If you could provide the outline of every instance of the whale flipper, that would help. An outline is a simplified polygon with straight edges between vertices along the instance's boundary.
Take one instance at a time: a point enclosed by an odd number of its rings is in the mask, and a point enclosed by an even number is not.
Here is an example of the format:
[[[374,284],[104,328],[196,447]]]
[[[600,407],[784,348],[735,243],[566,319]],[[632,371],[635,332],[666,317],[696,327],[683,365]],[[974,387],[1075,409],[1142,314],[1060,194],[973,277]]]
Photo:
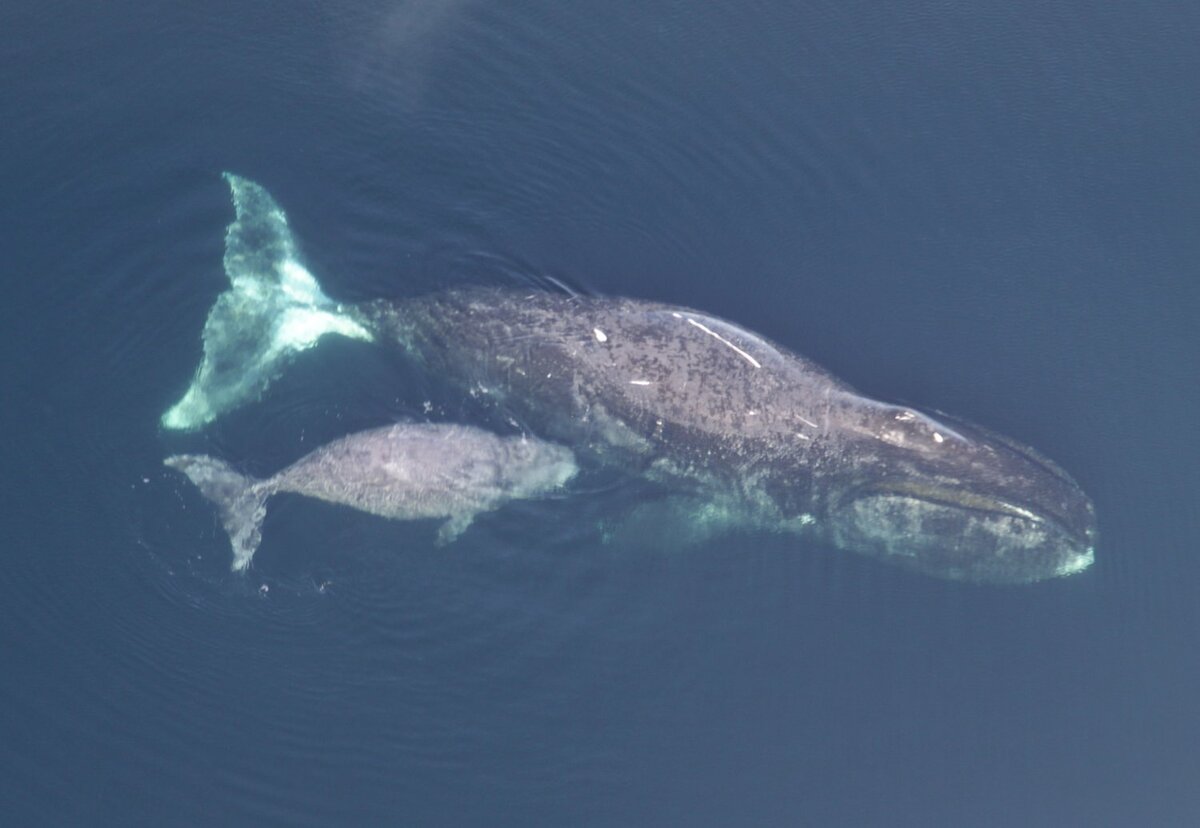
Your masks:
[[[238,473],[227,464],[215,458],[199,455],[175,455],[165,459],[163,464],[185,474],[200,490],[203,495],[217,506],[222,523],[229,537],[233,552],[232,570],[239,571],[247,568],[261,540],[261,527],[266,511],[266,500],[274,492],[269,484]]]
[[[224,268],[230,283],[210,311],[203,330],[203,357],[191,384],[181,399],[162,416],[162,426],[177,430],[195,430],[224,413],[259,398],[295,354],[314,346],[322,335],[333,333],[369,341],[373,335],[349,312],[328,298],[301,261],[284,212],[262,186],[226,172],[237,218],[227,229]]]
[[[435,542],[437,546],[443,546],[452,542],[468,528],[474,519],[475,514],[471,512],[457,514],[446,520],[438,529]]]

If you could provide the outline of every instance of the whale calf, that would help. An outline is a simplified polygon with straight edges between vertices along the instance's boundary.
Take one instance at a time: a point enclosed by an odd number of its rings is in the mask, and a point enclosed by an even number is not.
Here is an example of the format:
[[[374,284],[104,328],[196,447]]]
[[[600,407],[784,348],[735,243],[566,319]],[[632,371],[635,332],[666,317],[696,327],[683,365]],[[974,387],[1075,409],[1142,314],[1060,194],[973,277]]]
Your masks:
[[[343,305],[326,296],[300,259],[284,213],[266,191],[251,181],[227,174],[237,215],[227,232],[225,265],[231,286],[218,298],[204,327],[202,360],[186,393],[161,419],[167,429],[196,429],[238,406],[255,401],[295,355],[331,333],[389,346],[466,394],[487,400],[542,438],[570,446],[580,457],[632,470],[663,484],[691,506],[680,520],[803,535],[845,550],[942,578],[989,583],[1024,583],[1081,572],[1092,565],[1098,533],[1093,503],[1065,471],[1033,449],[975,426],[870,398],[798,354],[725,320],[685,307],[625,298],[569,296],[534,290],[483,288],[449,290],[411,299]]]
[[[245,570],[260,543],[267,498],[279,492],[291,492],[393,519],[446,518],[438,533],[439,544],[451,541],[466,528],[477,514],[495,509],[508,500],[536,497],[563,487],[578,471],[572,452],[563,446],[532,438],[517,436],[502,437],[480,429],[461,425],[399,424],[351,434],[317,449],[271,477],[260,481],[241,474],[219,459],[200,455],[177,455],[166,458],[164,464],[185,474],[218,509],[233,550],[232,570]]]

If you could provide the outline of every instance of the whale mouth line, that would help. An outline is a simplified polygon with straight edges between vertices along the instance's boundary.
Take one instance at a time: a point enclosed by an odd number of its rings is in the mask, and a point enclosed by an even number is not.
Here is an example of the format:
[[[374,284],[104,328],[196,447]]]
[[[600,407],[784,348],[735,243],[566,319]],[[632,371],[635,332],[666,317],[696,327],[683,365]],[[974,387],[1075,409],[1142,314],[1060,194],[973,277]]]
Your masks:
[[[951,578],[996,583],[1024,583],[1083,572],[1094,563],[1097,535],[1094,525],[1075,523],[1055,512],[942,481],[936,483],[893,479],[867,483],[850,491],[836,507],[848,539],[879,556]]]
[[[875,482],[861,486],[850,493],[847,503],[873,497],[910,498],[927,504],[970,511],[982,515],[1000,516],[1025,522],[1032,527],[1037,526],[1055,531],[1082,553],[1094,550],[1098,537],[1093,525],[1082,529],[1053,513],[1039,512],[1010,502],[1001,498],[950,486],[930,484],[903,480]]]
[[[856,499],[874,496],[892,496],[907,497],[929,503],[990,514],[996,514],[1023,519],[1038,524],[1050,522],[1056,523],[1045,516],[998,498],[966,490],[907,481],[894,481],[883,483],[875,483],[861,487],[854,492],[851,499]]]

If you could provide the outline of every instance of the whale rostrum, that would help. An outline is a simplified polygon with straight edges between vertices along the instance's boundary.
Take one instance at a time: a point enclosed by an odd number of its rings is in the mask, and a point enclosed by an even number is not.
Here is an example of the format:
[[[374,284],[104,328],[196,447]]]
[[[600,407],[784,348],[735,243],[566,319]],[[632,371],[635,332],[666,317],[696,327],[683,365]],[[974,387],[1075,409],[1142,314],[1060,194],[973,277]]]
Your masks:
[[[534,290],[479,288],[449,290],[409,299],[344,305],[329,299],[300,260],[283,212],[264,189],[246,179],[228,175],[237,215],[227,234],[225,264],[230,286],[217,300],[203,330],[203,360],[184,396],[162,416],[167,429],[197,429],[240,405],[255,401],[294,356],[328,333],[393,347],[415,365],[451,382],[462,394],[486,397],[540,438],[570,447],[582,461],[619,466],[658,482],[697,506],[690,520],[719,514],[721,527],[803,534],[828,545],[947,579],[1017,584],[1081,572],[1093,562],[1097,531],[1093,504],[1065,471],[1032,449],[978,427],[869,398],[804,357],[725,320],[688,308],[627,298],[570,296]]]

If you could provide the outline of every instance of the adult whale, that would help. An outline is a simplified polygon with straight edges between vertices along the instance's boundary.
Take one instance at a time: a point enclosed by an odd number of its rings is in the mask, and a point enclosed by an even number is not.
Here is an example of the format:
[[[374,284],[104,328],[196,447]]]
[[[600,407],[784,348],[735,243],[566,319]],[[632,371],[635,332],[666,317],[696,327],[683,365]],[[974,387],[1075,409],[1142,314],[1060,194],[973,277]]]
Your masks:
[[[737,326],[691,309],[631,299],[584,297],[490,288],[453,290],[408,300],[346,306],[330,300],[301,262],[284,213],[265,190],[248,180],[227,174],[238,216],[227,232],[225,266],[231,287],[217,299],[204,327],[202,362],[183,398],[163,415],[164,427],[196,429],[230,409],[258,398],[291,357],[330,333],[395,345],[419,364],[457,384],[464,392],[491,397],[541,437],[571,445],[578,455],[631,468],[665,484],[693,505],[692,518],[774,531],[806,533],[836,546],[936,576],[977,582],[1020,583],[1081,572],[1093,562],[1097,530],[1093,505],[1067,473],[1034,451],[996,434],[865,397],[812,362]]]

